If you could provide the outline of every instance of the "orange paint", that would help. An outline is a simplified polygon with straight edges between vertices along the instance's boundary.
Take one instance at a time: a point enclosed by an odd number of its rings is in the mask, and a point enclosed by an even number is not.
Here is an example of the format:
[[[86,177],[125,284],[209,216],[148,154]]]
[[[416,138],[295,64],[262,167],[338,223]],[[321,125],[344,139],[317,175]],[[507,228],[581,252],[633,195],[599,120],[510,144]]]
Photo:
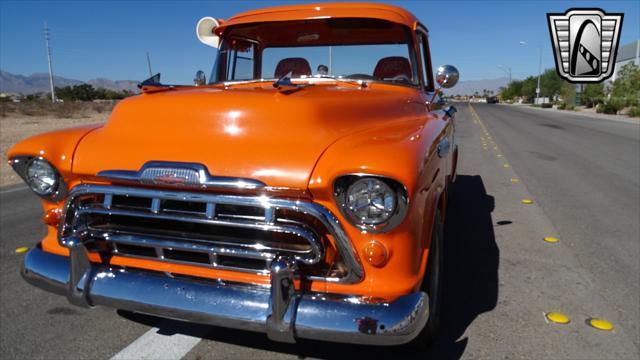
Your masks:
[[[107,124],[59,131],[29,138],[13,146],[9,152],[9,158],[21,155],[42,156],[57,168],[70,188],[82,183],[112,183],[96,176],[102,170],[139,170],[144,163],[153,160],[201,163],[214,175],[257,179],[267,184],[269,196],[306,199],[324,206],[338,218],[351,240],[364,269],[365,280],[355,284],[312,282],[311,290],[370,296],[389,299],[415,291],[419,287],[425,272],[435,210],[439,205],[443,215],[446,208],[446,192],[455,175],[457,153],[454,149],[442,158],[437,153],[438,143],[446,137],[453,141],[453,120],[428,105],[433,98],[424,88],[372,82],[366,87],[331,80],[316,83],[292,94],[283,94],[267,82],[223,86],[219,84],[179,88],[141,94],[121,101],[113,111]],[[341,176],[355,173],[374,174],[391,178],[403,184],[409,196],[409,210],[403,222],[390,232],[377,234],[364,233],[343,217],[334,198],[333,180]],[[326,3],[288,6],[246,12],[231,18],[214,31],[222,37],[230,26],[255,22],[311,19],[315,17],[381,19],[408,27],[415,43],[419,24],[414,16],[401,8],[380,4],[347,3],[343,4]],[[109,264],[215,279],[261,284],[269,284],[269,276],[212,269],[200,266],[184,265],[114,256]],[[68,256],[68,250],[59,244],[55,227],[51,226],[41,244],[45,251]],[[44,200],[43,205],[50,225],[54,224],[54,214],[64,203],[53,204]],[[372,249],[369,244],[373,238],[385,249],[384,262],[378,247]],[[329,260],[336,255],[334,244],[330,243]],[[101,262],[99,254],[91,254],[91,262]]]

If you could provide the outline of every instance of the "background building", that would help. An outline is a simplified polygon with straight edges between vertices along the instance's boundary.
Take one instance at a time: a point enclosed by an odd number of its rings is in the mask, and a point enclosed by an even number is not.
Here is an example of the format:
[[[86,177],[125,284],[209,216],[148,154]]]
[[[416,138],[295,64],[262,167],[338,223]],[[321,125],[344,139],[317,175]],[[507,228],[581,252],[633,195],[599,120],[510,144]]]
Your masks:
[[[619,70],[625,65],[632,62],[639,66],[640,66],[640,39],[635,41],[619,47],[617,54],[613,75],[608,81],[612,82],[616,80]]]

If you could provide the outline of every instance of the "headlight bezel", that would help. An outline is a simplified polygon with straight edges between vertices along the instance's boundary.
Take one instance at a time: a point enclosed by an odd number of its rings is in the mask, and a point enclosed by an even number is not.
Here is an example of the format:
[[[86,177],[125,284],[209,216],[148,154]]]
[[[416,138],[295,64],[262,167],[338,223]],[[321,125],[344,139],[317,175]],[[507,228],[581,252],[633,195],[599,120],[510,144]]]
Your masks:
[[[364,231],[372,233],[384,233],[392,230],[402,223],[406,215],[409,204],[408,192],[403,184],[389,177],[373,174],[358,173],[356,174],[346,174],[335,179],[333,188],[334,198],[343,217],[351,224]],[[348,194],[350,187],[359,181],[368,179],[369,178],[373,179],[384,183],[395,195],[395,208],[387,219],[379,223],[364,223],[348,208]]]
[[[37,195],[43,199],[53,202],[58,202],[66,197],[67,189],[66,184],[58,169],[50,162],[42,156],[16,156],[9,160],[9,163],[16,172],[30,189]],[[30,180],[28,173],[29,167],[36,161],[43,161],[52,169],[55,177],[55,182],[50,193],[40,193],[34,189]]]

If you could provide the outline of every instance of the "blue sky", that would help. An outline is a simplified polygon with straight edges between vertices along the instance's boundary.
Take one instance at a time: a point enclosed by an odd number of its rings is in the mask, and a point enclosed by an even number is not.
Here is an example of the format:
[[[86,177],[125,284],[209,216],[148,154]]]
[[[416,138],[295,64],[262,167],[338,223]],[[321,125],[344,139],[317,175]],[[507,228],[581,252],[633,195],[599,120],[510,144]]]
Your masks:
[[[286,1],[25,1],[0,0],[0,69],[26,75],[47,70],[42,30],[44,21],[48,22],[52,37],[53,63],[55,75],[83,80],[101,77],[113,79],[142,80],[148,74],[145,53],[150,52],[154,72],[161,72],[165,83],[189,83],[199,68],[209,73],[214,61],[215,50],[201,44],[195,37],[195,23],[203,16],[226,18],[244,10],[290,3]],[[506,75],[497,65],[511,66],[514,79],[537,73],[538,51],[536,47],[518,45],[522,39],[531,44],[541,44],[543,48],[543,68],[554,67],[546,19],[546,12],[562,12],[571,7],[601,7],[607,12],[623,12],[625,15],[620,44],[640,39],[640,1],[447,1],[384,1],[402,6],[413,12],[430,30],[431,49],[434,66],[440,64],[453,64],[459,68],[463,81],[501,77]]]

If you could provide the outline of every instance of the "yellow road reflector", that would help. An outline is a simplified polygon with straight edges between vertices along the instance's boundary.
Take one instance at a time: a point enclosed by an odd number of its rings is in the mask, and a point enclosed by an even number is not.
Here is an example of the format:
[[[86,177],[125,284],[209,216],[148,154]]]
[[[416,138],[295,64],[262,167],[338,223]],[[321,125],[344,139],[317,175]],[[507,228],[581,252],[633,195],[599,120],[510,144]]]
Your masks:
[[[499,158],[503,157],[503,155],[499,154],[495,155]]]
[[[517,183],[519,180],[516,178],[512,178],[509,180],[513,183]]]
[[[20,247],[16,249],[15,248],[15,253],[24,253],[28,251],[30,249],[27,247]]]
[[[551,243],[555,243],[560,242],[558,241],[560,240],[555,237],[548,236],[550,237],[545,237],[542,239],[546,242]]]
[[[524,204],[533,204],[533,200],[527,199],[523,199],[521,202]]]
[[[561,313],[557,312],[550,312],[546,314],[545,313],[546,318],[550,321],[554,323],[561,324],[568,324],[570,321],[569,317]]]
[[[504,164],[503,166],[504,168],[508,168],[511,166],[508,164]]]
[[[609,331],[613,330],[614,326],[613,324],[605,320],[596,318],[591,318],[587,320],[588,325],[599,330],[608,331]]]

